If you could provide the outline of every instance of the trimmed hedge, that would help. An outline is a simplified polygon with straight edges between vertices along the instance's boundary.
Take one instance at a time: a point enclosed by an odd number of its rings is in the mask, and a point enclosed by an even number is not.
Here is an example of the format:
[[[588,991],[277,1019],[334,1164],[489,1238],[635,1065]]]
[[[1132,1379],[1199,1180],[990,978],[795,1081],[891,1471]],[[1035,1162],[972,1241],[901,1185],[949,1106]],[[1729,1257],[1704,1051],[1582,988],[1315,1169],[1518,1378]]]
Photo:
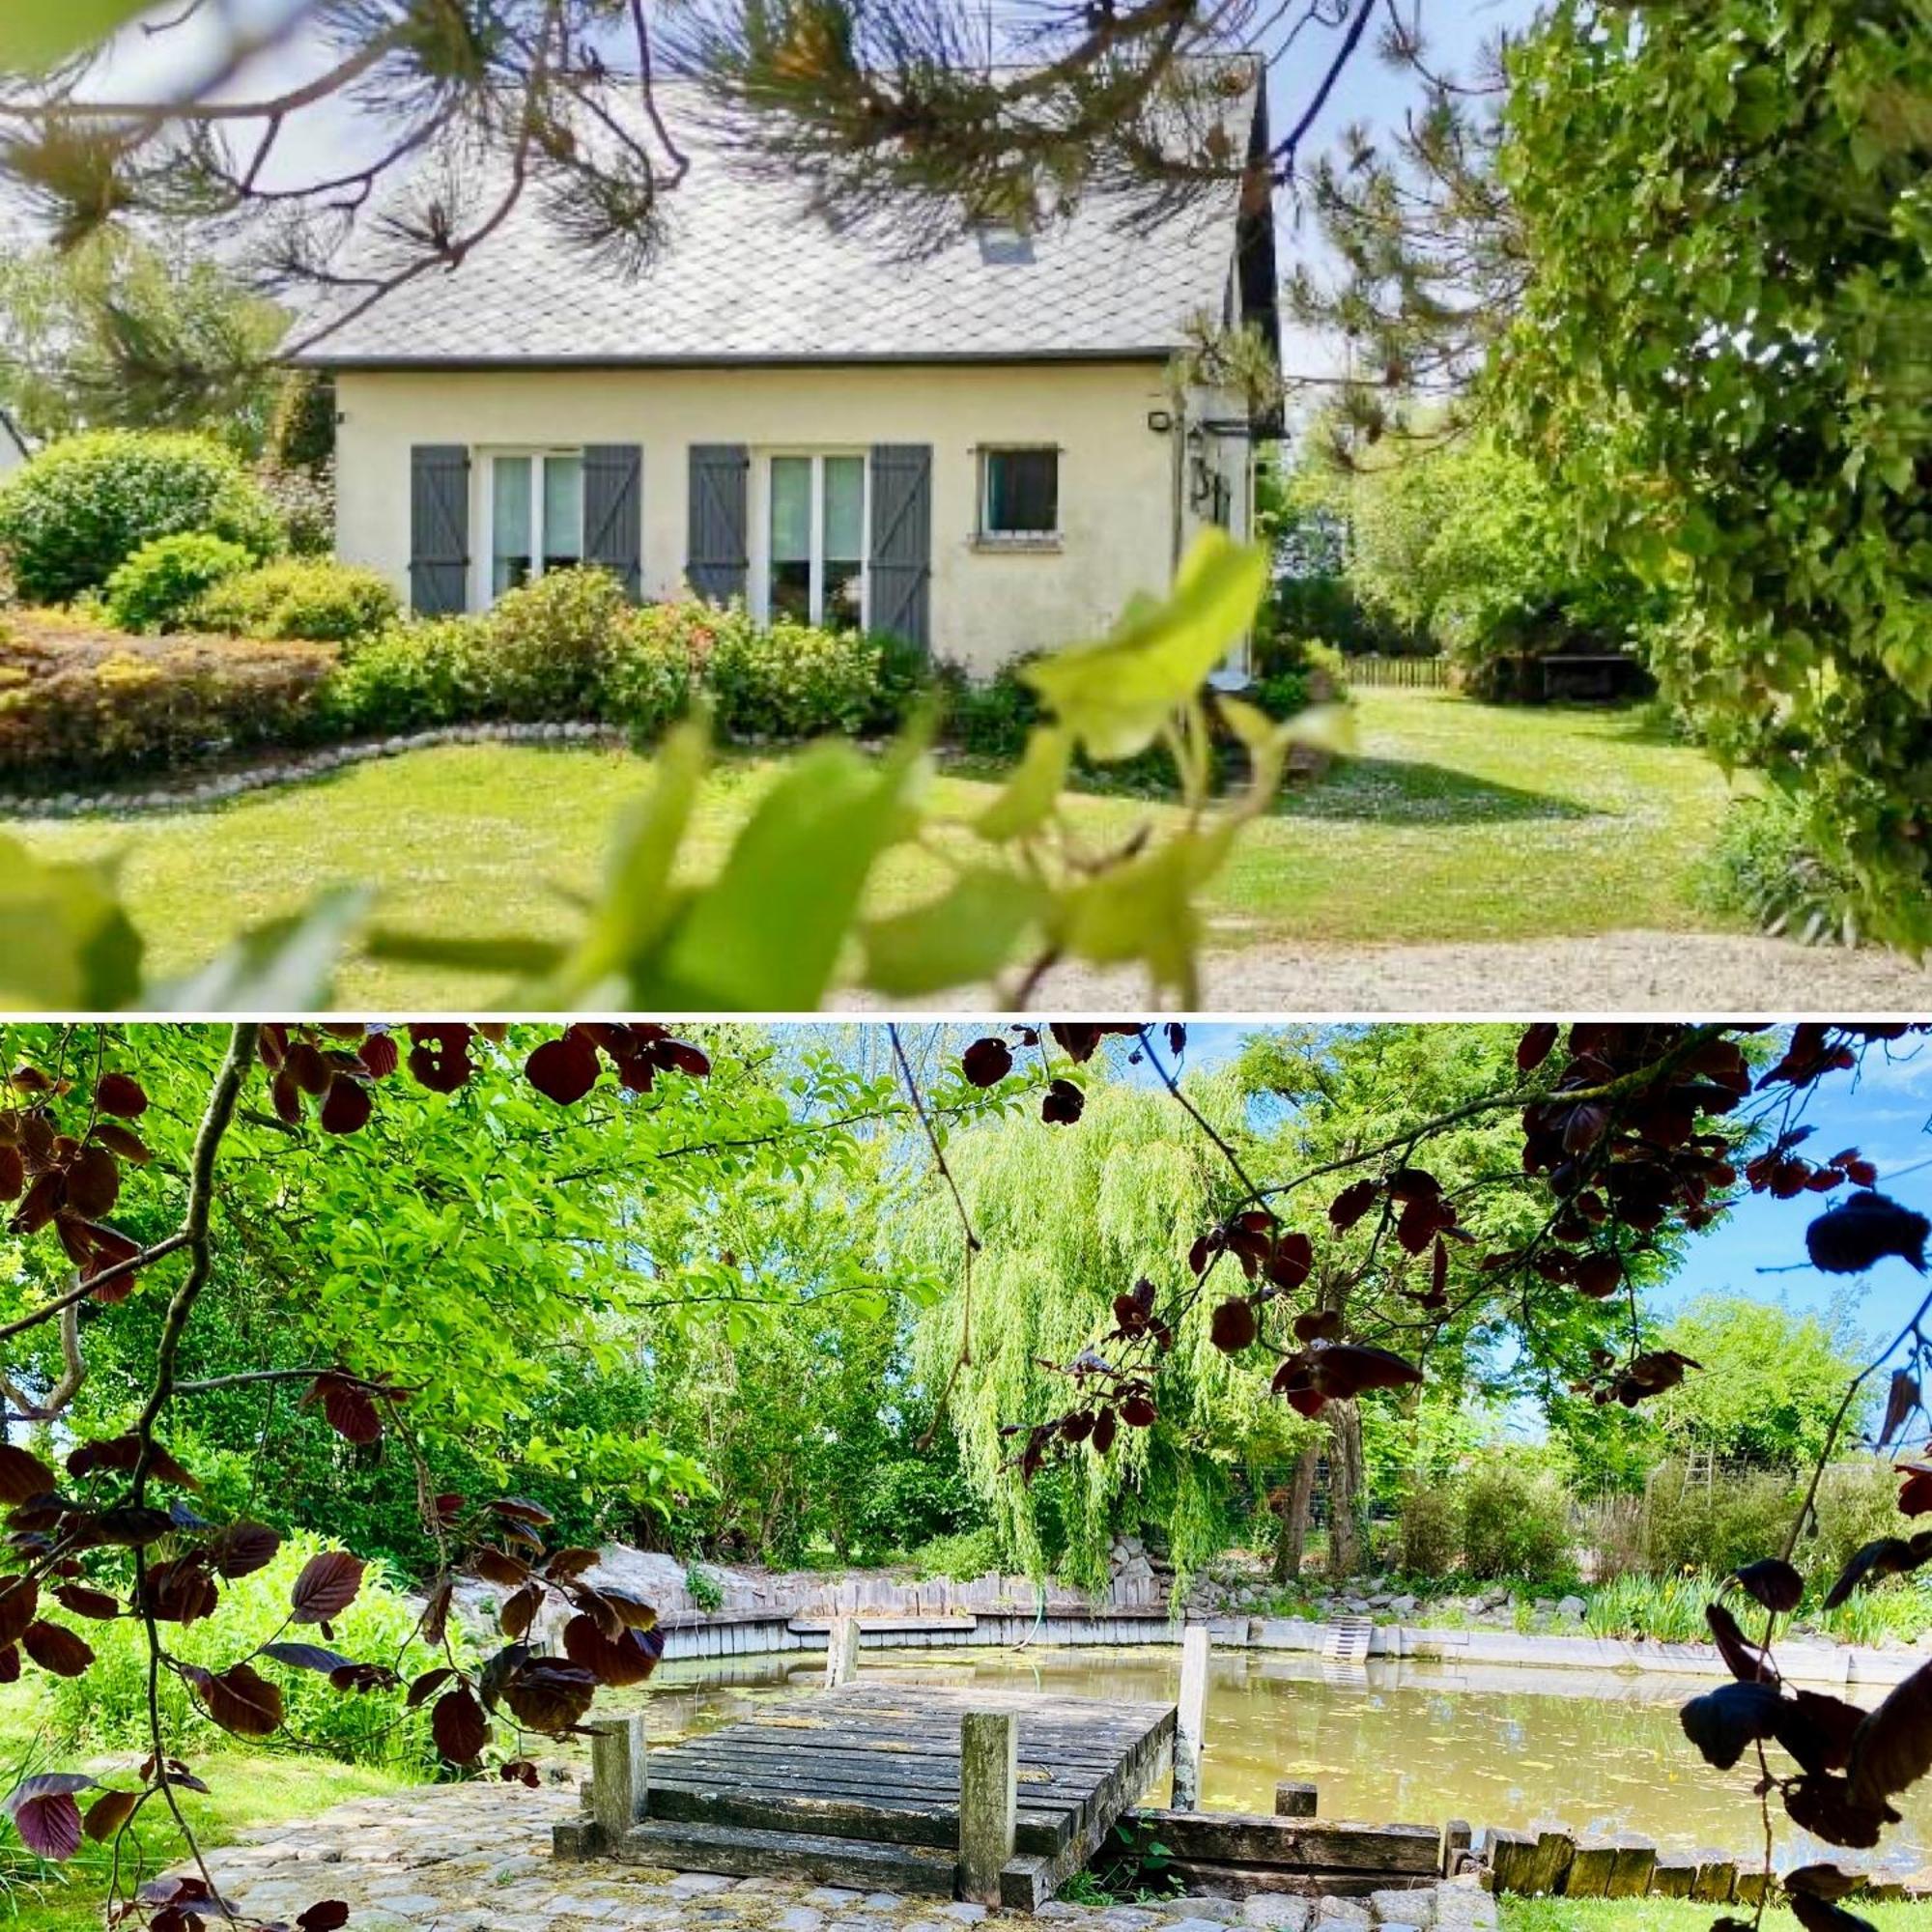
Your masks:
[[[276,554],[284,543],[282,527],[269,499],[232,451],[208,438],[185,434],[105,430],[67,438],[39,452],[0,486],[0,549],[19,597],[31,604],[63,604],[102,585],[119,565],[153,539],[201,530],[242,546],[258,558]]]
[[[43,619],[29,621],[14,616],[0,629],[0,772],[36,781],[82,777],[116,780],[133,773],[194,764],[251,748],[308,742],[317,733],[318,699],[337,661],[333,647],[192,637],[139,641]]]
[[[399,620],[400,603],[388,582],[373,571],[324,558],[291,556],[221,580],[200,598],[188,615],[197,629],[270,640],[345,642],[377,633]]]

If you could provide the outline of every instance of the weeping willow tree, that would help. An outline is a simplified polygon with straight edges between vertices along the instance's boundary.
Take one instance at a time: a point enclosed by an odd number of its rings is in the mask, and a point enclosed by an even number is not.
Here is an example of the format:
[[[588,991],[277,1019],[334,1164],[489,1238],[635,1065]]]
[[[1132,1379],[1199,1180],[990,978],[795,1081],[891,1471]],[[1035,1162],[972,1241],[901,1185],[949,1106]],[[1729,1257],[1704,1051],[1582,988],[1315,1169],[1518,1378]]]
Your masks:
[[[995,1520],[1004,1551],[1036,1573],[1049,1565],[1090,1588],[1105,1585],[1109,1544],[1119,1531],[1149,1528],[1163,1538],[1181,1583],[1239,1528],[1232,1509],[1236,1474],[1279,1459],[1311,1430],[1209,1343],[1206,1310],[1188,1320],[1158,1373],[1154,1422],[1122,1429],[1110,1455],[1076,1448],[1064,1464],[1024,1485],[1010,1467],[1011,1445],[1002,1429],[1065,1406],[1063,1367],[1104,1341],[1115,1322],[1114,1298],[1151,1278],[1163,1300],[1186,1281],[1190,1243],[1233,1200],[1232,1179],[1218,1152],[1166,1094],[1100,1076],[1097,1069],[1077,1129],[1029,1120],[975,1128],[952,1138],[946,1153],[983,1248],[974,1261],[969,1294],[961,1278],[959,1227],[951,1200],[932,1192],[911,1223],[911,1245],[931,1266],[951,1268],[954,1289],[923,1313],[915,1341],[921,1378],[936,1386],[952,1377],[949,1408],[968,1478]],[[1240,1097],[1226,1079],[1196,1083],[1191,1094],[1216,1123],[1239,1132]]]

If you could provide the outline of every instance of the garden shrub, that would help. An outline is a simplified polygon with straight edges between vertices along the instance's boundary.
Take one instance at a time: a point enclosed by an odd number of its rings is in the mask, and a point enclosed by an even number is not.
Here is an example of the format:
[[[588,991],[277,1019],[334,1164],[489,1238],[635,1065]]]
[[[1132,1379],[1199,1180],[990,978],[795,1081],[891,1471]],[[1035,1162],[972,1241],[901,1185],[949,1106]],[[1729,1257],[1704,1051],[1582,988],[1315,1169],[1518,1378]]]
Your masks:
[[[1650,1481],[1645,1513],[1644,1552],[1654,1576],[1705,1567],[1721,1574],[1778,1550],[1797,1503],[1793,1479],[1788,1474],[1764,1471],[1719,1471],[1708,1486],[1701,1481],[1687,1485],[1682,1461],[1661,1463]]]
[[[1402,1570],[1410,1576],[1435,1577],[1448,1575],[1457,1567],[1464,1538],[1463,1511],[1460,1499],[1447,1485],[1424,1483],[1407,1490],[1401,1500],[1399,1559]]]
[[[525,721],[572,720],[595,716],[605,674],[635,613],[616,576],[594,564],[551,572],[503,595],[481,620],[488,696],[493,714]]]
[[[276,560],[219,582],[199,602],[191,614],[196,627],[236,636],[268,639],[346,642],[371,635],[396,622],[401,603],[389,583],[376,572],[327,558],[293,557]]]
[[[1780,794],[1734,799],[1719,822],[1715,841],[1693,874],[1693,895],[1700,905],[1719,914],[1747,917],[1771,932],[1790,932],[1808,941],[1856,937],[1855,882],[1848,872],[1829,863],[1814,850],[1802,812]]]
[[[855,735],[879,722],[880,640],[855,632],[833,632],[781,618],[766,628],[744,623],[722,627],[705,670],[721,730],[735,737],[811,737],[835,733]]]
[[[330,677],[322,703],[330,727],[343,735],[403,733],[491,717],[486,697],[486,648],[481,618],[455,617],[396,624],[371,638],[358,639]]]
[[[302,643],[273,645],[198,637],[148,641],[62,627],[38,618],[14,619],[11,637],[0,640],[0,775],[33,783],[80,778],[118,780],[136,772],[186,765],[243,748],[306,743],[317,737],[325,717],[318,700],[337,659],[334,647]]]
[[[284,538],[270,502],[234,453],[209,438],[186,434],[104,429],[62,440],[35,455],[0,487],[0,547],[23,601],[58,605],[102,583],[127,557],[155,538],[199,530],[231,540],[262,558],[279,552]]]
[[[998,1537],[991,1525],[976,1529],[936,1537],[909,1552],[908,1563],[923,1576],[967,1582],[998,1570]]]
[[[43,1676],[39,1717],[57,1752],[144,1751],[148,1747],[147,1649],[140,1622],[126,1618],[108,1623],[72,1619],[71,1624],[95,1651],[96,1662],[81,1678]],[[338,1692],[322,1674],[264,1660],[256,1667],[283,1690],[286,1728],[307,1746],[343,1761],[434,1774],[436,1763],[426,1714],[397,1725],[395,1697]],[[305,1561],[327,1545],[319,1536],[299,1531],[289,1538],[271,1564],[251,1576],[223,1583],[220,1615],[168,1628],[168,1649],[177,1659],[219,1669],[261,1642],[313,1634],[285,1628],[290,1589]],[[417,1614],[379,1566],[370,1566],[355,1603],[331,1623],[330,1647],[355,1660],[389,1663],[410,1677],[441,1660],[412,1638]],[[228,1743],[175,1674],[164,1670],[159,1677],[162,1720],[173,1746],[188,1756]],[[460,1650],[467,1648],[459,1621],[452,1618],[449,1634]]]
[[[1823,1592],[1859,1548],[1869,1543],[1899,1533],[1898,1506],[1899,1479],[1890,1463],[1874,1458],[1828,1465],[1821,1477],[1811,1523],[1798,1552],[1798,1561]],[[1775,1546],[1764,1553],[1776,1553]]]
[[[1028,731],[1045,716],[1037,695],[1020,674],[1033,658],[1029,655],[1004,663],[989,680],[976,681],[959,666],[945,666],[940,676],[948,733],[966,753],[992,758],[1010,758],[1022,752]]]
[[[123,631],[146,633],[178,629],[197,599],[222,582],[251,568],[256,560],[247,548],[209,532],[193,531],[153,539],[121,562],[107,579],[102,601],[106,619]]]
[[[1572,1544],[1570,1497],[1558,1472],[1518,1450],[1482,1456],[1470,1467],[1463,1482],[1463,1563],[1469,1576],[1485,1579],[1509,1577],[1550,1578],[1570,1568]]]
[[[256,478],[285,529],[288,549],[297,555],[315,556],[332,553],[336,532],[336,481],[332,462],[316,470],[264,465],[257,469]]]

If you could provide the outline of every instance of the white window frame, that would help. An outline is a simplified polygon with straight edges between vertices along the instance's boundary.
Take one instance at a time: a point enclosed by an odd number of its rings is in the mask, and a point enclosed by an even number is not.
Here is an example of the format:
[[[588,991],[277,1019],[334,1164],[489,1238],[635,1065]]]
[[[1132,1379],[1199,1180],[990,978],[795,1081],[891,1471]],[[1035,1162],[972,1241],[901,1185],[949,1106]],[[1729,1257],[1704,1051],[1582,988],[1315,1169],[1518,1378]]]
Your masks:
[[[1003,440],[980,444],[976,449],[977,470],[975,543],[983,548],[1003,550],[1055,550],[1064,542],[1063,450],[1058,443],[1013,440]],[[993,458],[1001,455],[1048,453],[1054,458],[1055,520],[1051,530],[1009,530],[994,527],[990,517]]]
[[[826,459],[859,459],[862,473],[861,530],[863,549],[860,573],[860,630],[870,627],[870,550],[872,524],[871,469],[867,447],[828,444],[786,445],[759,447],[754,464],[750,509],[752,524],[749,561],[752,577],[748,607],[753,617],[763,624],[771,621],[771,527],[773,459],[810,459],[810,543],[809,599],[811,624],[824,623],[824,463]]]
[[[472,610],[488,610],[497,600],[493,582],[496,554],[494,469],[497,459],[531,459],[532,582],[545,575],[548,532],[544,523],[546,499],[544,466],[554,458],[573,458],[582,463],[585,448],[580,443],[488,444],[472,451],[471,528],[482,533],[472,558]],[[583,560],[588,532],[582,526],[582,499],[580,488],[579,563]]]

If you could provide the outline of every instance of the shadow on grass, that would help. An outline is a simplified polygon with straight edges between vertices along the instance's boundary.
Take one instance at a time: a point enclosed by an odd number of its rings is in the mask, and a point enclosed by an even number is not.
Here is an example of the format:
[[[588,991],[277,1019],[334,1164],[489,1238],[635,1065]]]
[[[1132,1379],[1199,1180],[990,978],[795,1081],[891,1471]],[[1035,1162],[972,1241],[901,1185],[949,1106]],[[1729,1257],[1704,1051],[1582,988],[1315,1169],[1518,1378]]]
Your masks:
[[[1560,795],[1494,782],[1450,768],[1422,761],[1373,757],[1340,758],[1323,780],[1307,789],[1285,794],[1277,806],[1276,816],[1372,820],[1378,823],[1453,825],[1555,819],[1580,819],[1594,815],[1591,808]]]

